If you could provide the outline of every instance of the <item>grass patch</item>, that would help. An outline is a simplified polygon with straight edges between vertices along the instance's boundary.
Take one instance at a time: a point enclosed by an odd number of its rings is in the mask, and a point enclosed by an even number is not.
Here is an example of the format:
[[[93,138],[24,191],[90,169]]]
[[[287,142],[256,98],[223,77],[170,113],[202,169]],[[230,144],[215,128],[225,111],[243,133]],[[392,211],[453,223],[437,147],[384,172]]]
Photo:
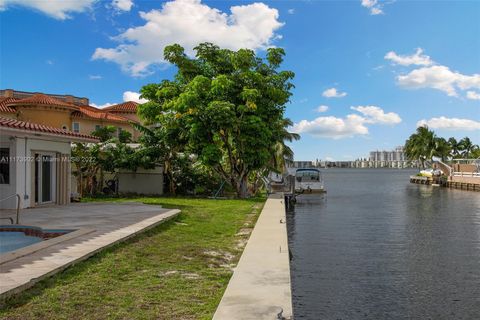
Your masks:
[[[178,217],[125,242],[105,250],[85,261],[81,262],[50,278],[42,281],[23,293],[4,302],[0,312],[0,319],[211,319],[232,274],[232,269],[237,263],[249,234],[247,230],[252,228],[264,203],[264,199],[236,200],[218,200],[183,198],[165,198],[131,198],[101,199],[101,201],[139,201],[150,204],[158,204],[168,208],[178,208],[183,211]]]

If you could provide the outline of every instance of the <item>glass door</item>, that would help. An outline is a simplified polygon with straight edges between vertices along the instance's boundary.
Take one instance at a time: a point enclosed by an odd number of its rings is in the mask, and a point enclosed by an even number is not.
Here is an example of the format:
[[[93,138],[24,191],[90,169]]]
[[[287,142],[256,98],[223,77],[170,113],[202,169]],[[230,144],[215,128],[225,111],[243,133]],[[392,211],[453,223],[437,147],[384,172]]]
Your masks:
[[[51,161],[52,157],[47,155],[43,155],[42,158],[42,172],[41,176],[42,186],[42,196],[41,198],[43,203],[52,201],[52,187],[53,183],[52,178],[53,178]]]
[[[54,197],[55,191],[55,171],[54,169],[55,165],[53,161],[53,156],[48,154],[36,154],[35,157],[36,160],[34,177],[35,181],[34,185],[35,187],[35,202],[39,204],[49,203],[55,201]]]

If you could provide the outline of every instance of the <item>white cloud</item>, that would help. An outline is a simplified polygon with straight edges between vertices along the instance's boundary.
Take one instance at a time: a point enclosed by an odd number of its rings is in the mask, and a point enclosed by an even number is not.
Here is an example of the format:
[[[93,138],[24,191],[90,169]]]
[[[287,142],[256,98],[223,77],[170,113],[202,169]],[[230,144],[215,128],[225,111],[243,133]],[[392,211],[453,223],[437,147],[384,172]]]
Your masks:
[[[148,101],[147,99],[140,98],[140,93],[131,91],[125,91],[123,94],[123,102],[132,101],[139,103],[144,103]],[[96,103],[91,103],[91,106],[101,109],[114,105],[119,103],[107,103],[100,105],[94,104]]]
[[[89,75],[89,79],[92,80],[99,80],[103,78],[101,75]]]
[[[415,53],[411,55],[399,55],[393,51],[388,52],[384,57],[387,60],[391,60],[395,64],[404,65],[402,66],[418,65],[427,66],[433,64],[433,62],[429,56],[423,54],[423,48],[417,48]]]
[[[480,89],[480,74],[464,75],[457,72],[451,71],[448,67],[440,65],[435,65],[428,67],[423,67],[412,71],[404,75],[397,76],[397,83],[402,87],[414,89],[427,88],[431,88],[443,91],[450,96],[458,96],[457,90]]]
[[[480,100],[480,93],[473,91],[467,91],[466,97],[469,99],[474,100]]]
[[[322,93],[322,96],[329,98],[339,98],[344,97],[348,94],[345,92],[340,92],[335,88],[330,88],[326,90]]]
[[[372,15],[376,15],[383,14],[382,5],[377,2],[379,1],[375,0],[362,0],[361,3],[362,6],[367,8],[370,9],[370,14]]]
[[[101,59],[114,62],[120,65],[124,71],[134,76],[143,76],[153,73],[154,66],[166,63],[163,58],[163,51],[165,46],[175,43],[182,45],[188,55],[192,56],[194,47],[202,42],[212,42],[223,48],[237,50],[241,48],[264,49],[271,46],[272,41],[280,37],[275,32],[284,24],[278,21],[279,15],[277,10],[262,3],[257,3],[230,7],[231,14],[224,13],[217,9],[204,4],[199,0],[175,0],[164,3],[160,9],[147,12],[140,12],[140,17],[146,21],[144,25],[131,28],[114,38],[121,43],[115,48],[97,48],[91,59]]]
[[[395,64],[406,66],[416,65],[417,66],[422,66],[412,70],[405,74],[396,76],[397,84],[405,88],[412,89],[431,88],[445,92],[449,96],[459,97],[459,91],[465,91],[471,89],[480,89],[480,74],[465,75],[456,71],[452,71],[449,67],[435,63],[431,58],[423,53],[423,49],[417,48],[413,55],[399,55],[392,51],[388,52],[384,58],[391,61]],[[478,92],[470,90],[466,92],[467,99],[476,99]]]
[[[428,120],[424,119],[417,122],[417,127],[423,126],[427,126],[433,129],[442,129],[456,131],[458,130],[463,131],[469,131],[480,130],[480,122],[468,119],[451,118],[447,118],[443,116],[436,118],[432,118]]]
[[[369,134],[368,124],[396,124],[402,121],[396,113],[385,113],[381,108],[374,106],[357,106],[350,109],[360,112],[363,116],[356,114],[349,114],[342,118],[332,116],[318,117],[313,120],[302,120],[292,126],[291,131],[298,133],[307,133],[316,137],[338,139],[359,136],[364,136]]]
[[[321,113],[328,111],[329,107],[325,105],[321,105],[316,108],[315,109],[316,112]]]
[[[385,13],[383,11],[383,10],[378,7],[372,7],[370,11],[371,15],[377,15]]]
[[[63,20],[71,18],[71,13],[76,13],[83,12],[91,8],[92,4],[97,0],[75,0],[73,1],[61,0],[0,0],[0,11],[6,10],[8,8],[14,6],[21,6],[37,10],[42,12],[47,15],[56,19]]]
[[[295,13],[295,9],[291,8],[293,9],[288,9],[287,13],[288,11],[288,14],[294,14]]]
[[[376,106],[361,106],[353,107],[352,105],[351,109],[359,112],[366,117],[366,123],[379,124],[397,124],[402,121],[399,115],[393,112],[385,113],[384,110]]]
[[[113,0],[111,4],[113,7],[114,8],[119,11],[130,11],[133,5],[133,1],[131,0]]]
[[[302,120],[298,123],[293,124],[292,131],[298,133],[307,133],[316,137],[337,139],[351,137],[358,135],[368,135],[368,129],[365,125],[365,119],[362,117],[351,113],[344,118],[340,118],[332,116],[323,117],[319,117],[311,121],[306,120]]]
[[[125,91],[123,94],[123,100],[124,102],[129,101],[134,101],[138,103],[144,103],[148,101],[147,99],[140,98],[140,93],[129,91]]]
[[[362,6],[369,8],[374,7],[377,3],[379,1],[375,0],[362,0],[361,2]]]
[[[90,105],[96,108],[101,109],[114,105],[116,104],[114,103],[107,103],[99,105],[95,104],[96,103],[91,103]]]

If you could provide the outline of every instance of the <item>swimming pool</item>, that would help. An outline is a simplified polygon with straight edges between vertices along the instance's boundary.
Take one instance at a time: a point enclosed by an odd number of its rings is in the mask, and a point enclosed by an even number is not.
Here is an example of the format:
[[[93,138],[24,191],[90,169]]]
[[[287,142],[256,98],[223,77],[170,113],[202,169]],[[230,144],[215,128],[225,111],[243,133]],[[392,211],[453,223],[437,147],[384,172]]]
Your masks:
[[[0,254],[1,254],[17,250],[45,240],[60,236],[75,230],[51,229],[43,229],[39,227],[18,225],[0,225]]]

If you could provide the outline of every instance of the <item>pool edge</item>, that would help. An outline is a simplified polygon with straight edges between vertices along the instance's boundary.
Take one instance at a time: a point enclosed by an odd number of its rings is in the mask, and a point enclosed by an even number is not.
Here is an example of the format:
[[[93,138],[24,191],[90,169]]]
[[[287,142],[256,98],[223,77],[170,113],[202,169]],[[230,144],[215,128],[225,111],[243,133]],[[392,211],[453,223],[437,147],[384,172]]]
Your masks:
[[[64,241],[70,240],[96,231],[95,229],[81,228],[76,230],[60,236],[50,239],[33,244],[19,249],[14,251],[7,252],[3,254],[0,254],[0,265],[4,264],[11,261],[18,259],[25,256],[55,245]]]

